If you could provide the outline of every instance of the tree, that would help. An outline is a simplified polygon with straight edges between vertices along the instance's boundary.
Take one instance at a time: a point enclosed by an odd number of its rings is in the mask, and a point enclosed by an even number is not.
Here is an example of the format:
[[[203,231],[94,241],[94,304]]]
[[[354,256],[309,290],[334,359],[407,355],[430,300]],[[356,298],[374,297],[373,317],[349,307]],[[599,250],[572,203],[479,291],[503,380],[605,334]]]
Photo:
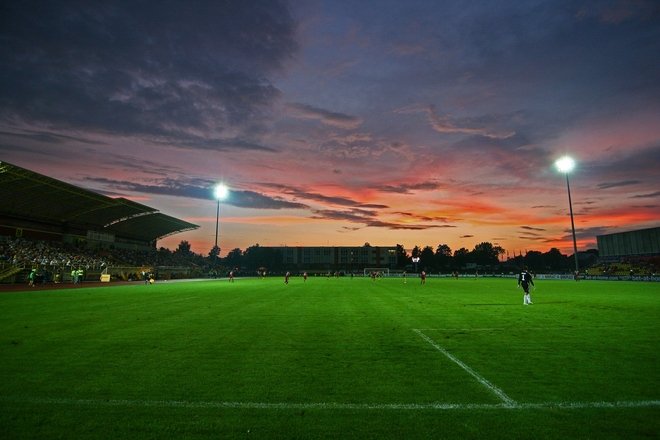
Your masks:
[[[454,253],[454,267],[459,269],[463,267],[469,262],[470,252],[469,250],[463,247],[458,250],[457,249]]]
[[[504,252],[502,248],[498,246],[497,247],[492,244],[488,242],[482,242],[475,246],[471,256],[473,262],[480,266],[496,266],[499,262],[499,255]]]
[[[432,247],[427,246],[423,248],[419,255],[422,266],[428,270],[436,269],[435,259],[435,255]]]
[[[554,271],[566,269],[568,267],[567,262],[567,256],[563,255],[557,248],[552,248],[543,255],[545,264],[549,267],[549,269]]]
[[[243,254],[243,259],[244,265],[250,269],[256,270],[262,267],[266,268],[270,271],[278,271],[283,269],[283,262],[282,253],[278,250],[275,249],[262,247],[257,244],[247,248]]]
[[[229,252],[225,258],[225,265],[230,268],[234,268],[243,266],[242,265],[243,253],[241,249],[235,248]]]
[[[407,266],[406,265],[410,264],[410,259],[403,245],[397,244],[395,253],[396,251],[397,264],[398,268],[404,268]]]
[[[545,270],[544,258],[543,254],[538,251],[528,251],[524,257],[524,264],[531,270],[536,271]]]
[[[179,243],[177,250],[175,252],[183,255],[187,255],[191,253],[191,246],[189,242],[185,240],[184,240]]]
[[[435,257],[436,267],[441,271],[447,269],[451,267],[452,259],[452,252],[450,247],[446,244],[440,244],[437,248],[435,253]]]
[[[214,245],[211,249],[208,255],[210,260],[212,264],[215,264],[217,262],[216,260],[219,255],[220,251],[220,249],[219,247]]]

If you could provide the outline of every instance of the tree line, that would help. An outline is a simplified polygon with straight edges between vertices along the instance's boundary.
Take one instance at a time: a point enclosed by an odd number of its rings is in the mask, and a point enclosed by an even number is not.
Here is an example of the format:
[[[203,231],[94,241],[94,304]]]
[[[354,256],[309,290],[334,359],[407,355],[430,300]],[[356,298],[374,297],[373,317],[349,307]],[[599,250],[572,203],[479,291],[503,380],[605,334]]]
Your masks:
[[[472,250],[463,247],[454,251],[448,244],[440,244],[434,248],[430,246],[415,246],[409,253],[402,244],[396,244],[397,266],[389,269],[416,271],[424,270],[431,273],[470,272],[514,272],[525,266],[536,272],[571,272],[574,264],[572,255],[564,255],[555,247],[546,252],[531,251],[510,258],[503,248],[488,242],[483,242],[474,246]],[[231,270],[237,268],[243,271],[255,271],[264,268],[271,272],[276,272],[295,269],[286,265],[279,250],[255,244],[243,250],[236,248],[230,251],[224,258],[220,258],[220,249],[214,246],[206,258],[196,254],[196,260],[205,259],[210,269]],[[597,251],[586,251],[580,258],[587,264],[593,264],[597,258]],[[174,253],[192,255],[188,241],[182,241]],[[349,269],[344,267],[323,267],[329,270],[344,270]],[[352,267],[360,272],[362,268]]]

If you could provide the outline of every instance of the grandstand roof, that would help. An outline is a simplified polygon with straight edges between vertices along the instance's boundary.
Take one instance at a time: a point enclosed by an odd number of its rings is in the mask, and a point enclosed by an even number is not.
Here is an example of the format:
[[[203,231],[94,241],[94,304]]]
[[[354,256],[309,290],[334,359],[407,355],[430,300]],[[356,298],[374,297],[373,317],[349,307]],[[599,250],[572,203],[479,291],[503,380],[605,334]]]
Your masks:
[[[161,213],[156,209],[122,198],[113,198],[60,181],[0,160],[0,214],[18,219],[33,220],[64,225],[81,226],[94,231],[109,233],[121,237],[150,242],[180,232],[196,229],[200,226]]]

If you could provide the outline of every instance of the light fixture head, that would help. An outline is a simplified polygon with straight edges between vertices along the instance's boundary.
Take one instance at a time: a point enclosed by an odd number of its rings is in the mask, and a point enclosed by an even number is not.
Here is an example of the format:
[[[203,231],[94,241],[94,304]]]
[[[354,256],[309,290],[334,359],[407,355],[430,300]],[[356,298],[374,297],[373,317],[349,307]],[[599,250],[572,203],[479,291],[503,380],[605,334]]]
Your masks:
[[[228,195],[229,191],[228,187],[224,184],[220,183],[215,186],[214,191],[214,195],[217,201],[218,200],[224,200]]]
[[[574,168],[575,166],[575,162],[571,157],[567,156],[563,156],[555,162],[555,165],[559,171],[563,173],[567,173],[571,172]]]

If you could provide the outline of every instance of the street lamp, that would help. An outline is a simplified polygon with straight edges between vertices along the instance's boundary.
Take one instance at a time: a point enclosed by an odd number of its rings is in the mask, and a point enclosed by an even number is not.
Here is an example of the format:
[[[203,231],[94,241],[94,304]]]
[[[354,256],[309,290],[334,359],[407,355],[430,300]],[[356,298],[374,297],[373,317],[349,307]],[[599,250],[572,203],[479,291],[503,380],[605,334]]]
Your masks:
[[[420,262],[420,257],[412,257],[412,261],[415,265],[415,271],[417,274],[417,267],[419,260]]]
[[[568,193],[569,207],[570,216],[571,222],[572,234],[574,251],[575,269],[576,278],[579,272],[576,238],[572,205],[570,186],[568,175],[575,167],[575,161],[571,157],[567,156],[563,156],[555,162],[555,165],[558,170],[566,175],[566,180]]]
[[[218,237],[219,217],[220,201],[226,199],[229,191],[227,185],[220,183],[215,186],[214,191],[214,196],[217,201],[216,223],[215,236],[215,249],[219,250],[218,245]]]

